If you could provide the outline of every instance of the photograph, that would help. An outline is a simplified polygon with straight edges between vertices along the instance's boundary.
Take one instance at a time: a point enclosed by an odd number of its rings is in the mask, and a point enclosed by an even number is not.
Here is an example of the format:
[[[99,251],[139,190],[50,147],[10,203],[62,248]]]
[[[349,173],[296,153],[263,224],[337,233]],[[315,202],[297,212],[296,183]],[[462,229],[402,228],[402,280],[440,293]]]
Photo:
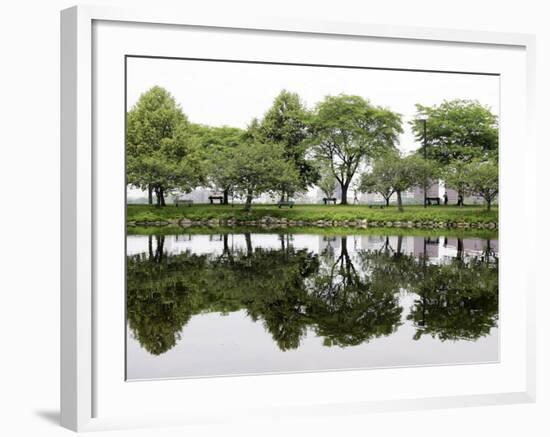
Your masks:
[[[126,377],[127,381],[446,365],[496,363],[500,360],[499,313],[499,136],[500,76],[492,73],[427,71],[350,65],[326,65],[238,60],[125,56],[125,136],[126,206],[126,333]]]

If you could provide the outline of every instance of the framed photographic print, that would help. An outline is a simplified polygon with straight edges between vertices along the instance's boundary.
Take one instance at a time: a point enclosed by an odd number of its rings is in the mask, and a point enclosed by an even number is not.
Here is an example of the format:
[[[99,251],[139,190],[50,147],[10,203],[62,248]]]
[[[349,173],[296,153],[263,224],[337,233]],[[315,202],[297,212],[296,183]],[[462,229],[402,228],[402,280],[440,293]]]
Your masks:
[[[281,21],[270,19],[229,22],[217,18],[76,6],[62,12],[62,425],[75,430],[216,422],[238,419],[522,402],[534,400],[534,364],[533,273],[525,256],[533,242],[522,229],[535,230],[534,219],[522,205],[534,197],[534,147],[532,127],[534,41],[532,36],[341,23]]]

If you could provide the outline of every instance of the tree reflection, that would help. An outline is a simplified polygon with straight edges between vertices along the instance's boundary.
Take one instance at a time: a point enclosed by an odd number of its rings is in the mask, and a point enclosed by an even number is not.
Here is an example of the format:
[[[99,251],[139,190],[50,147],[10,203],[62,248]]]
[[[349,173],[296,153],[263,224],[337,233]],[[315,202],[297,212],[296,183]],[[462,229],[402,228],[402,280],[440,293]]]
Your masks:
[[[489,334],[491,328],[496,326],[498,318],[498,262],[488,263],[482,258],[472,258],[468,260],[457,258],[444,265],[426,264],[425,257],[418,261],[420,267],[410,280],[409,291],[416,293],[419,297],[415,302],[408,317],[414,324],[417,329],[414,339],[420,339],[423,335],[428,334],[443,341],[448,340],[474,340]]]
[[[315,277],[311,289],[307,311],[314,323],[316,333],[324,338],[324,344],[328,346],[336,345],[345,346],[357,345],[376,337],[393,333],[400,324],[402,309],[396,294],[398,287],[393,288],[383,286],[374,277],[359,273],[348,251],[346,236],[340,238],[340,252],[336,258],[332,246],[328,246],[322,253],[323,263]]]
[[[349,248],[348,236],[324,238],[325,247],[317,254],[305,249],[295,249],[291,234],[281,234],[279,247],[265,248],[254,244],[254,235],[245,232],[243,248],[235,248],[228,242],[231,235],[226,233],[210,241],[219,243],[220,251],[201,255],[187,251],[169,254],[165,249],[165,236],[149,237],[146,253],[127,257],[127,314],[129,328],[143,348],[153,355],[159,355],[174,347],[185,332],[184,328],[193,315],[215,312],[224,314],[243,310],[253,321],[261,323],[282,351],[297,349],[309,329],[322,338],[325,345],[342,347],[358,345],[377,337],[391,335],[404,322],[403,309],[399,304],[401,293],[413,293],[417,296],[406,318],[416,327],[415,340],[426,334],[441,340],[473,340],[485,335],[496,325],[498,316],[498,260],[488,241],[480,256],[466,256],[462,243],[457,249],[457,255],[447,262],[435,263],[426,254],[426,239],[421,255],[404,249],[404,238],[399,236],[393,245],[387,236],[378,247],[366,249]]]
[[[179,332],[192,316],[201,310],[201,303],[197,297],[202,286],[198,279],[205,269],[206,257],[188,254],[164,256],[162,250],[153,251],[151,242],[149,253],[127,257],[127,315],[129,326],[136,338],[143,347],[152,354],[157,355],[167,351],[175,345],[179,339]],[[164,241],[164,236],[156,236],[157,248],[163,247]]]

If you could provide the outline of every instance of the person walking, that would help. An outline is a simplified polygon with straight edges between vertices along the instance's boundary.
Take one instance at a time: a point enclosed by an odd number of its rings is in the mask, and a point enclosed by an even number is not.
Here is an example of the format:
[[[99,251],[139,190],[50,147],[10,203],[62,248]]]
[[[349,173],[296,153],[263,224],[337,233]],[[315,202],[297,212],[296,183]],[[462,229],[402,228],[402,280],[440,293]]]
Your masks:
[[[462,194],[458,194],[458,197],[457,206],[461,206],[465,205],[463,203],[463,198]]]

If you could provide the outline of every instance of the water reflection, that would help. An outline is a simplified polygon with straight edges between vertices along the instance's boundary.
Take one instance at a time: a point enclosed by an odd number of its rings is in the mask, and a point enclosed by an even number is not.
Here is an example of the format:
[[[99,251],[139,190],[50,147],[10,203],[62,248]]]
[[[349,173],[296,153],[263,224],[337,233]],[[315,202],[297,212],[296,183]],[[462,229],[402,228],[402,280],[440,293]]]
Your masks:
[[[427,336],[438,341],[473,341],[489,335],[498,321],[498,244],[496,240],[401,236],[331,236],[282,233],[266,234],[237,233],[223,234],[129,237],[127,261],[127,303],[128,325],[132,335],[149,354],[159,356],[186,340],[186,326],[194,316],[215,313],[224,315],[243,311],[250,320],[263,325],[281,352],[299,349],[305,337],[312,333],[322,339],[322,346],[348,348],[368,343],[374,339],[391,336],[406,322],[414,327],[411,342]]]

